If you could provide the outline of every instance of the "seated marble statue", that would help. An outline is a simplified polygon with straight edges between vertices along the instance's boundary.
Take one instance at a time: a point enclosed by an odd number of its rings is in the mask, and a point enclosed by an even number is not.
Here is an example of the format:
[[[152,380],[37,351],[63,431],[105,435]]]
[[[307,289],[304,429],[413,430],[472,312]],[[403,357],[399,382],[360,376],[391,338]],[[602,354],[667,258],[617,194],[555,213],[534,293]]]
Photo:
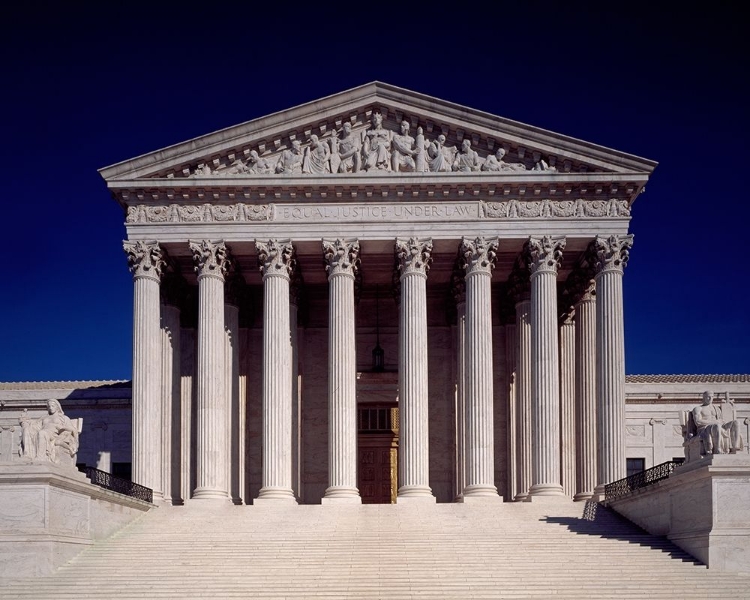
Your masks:
[[[427,149],[428,162],[430,171],[435,172],[451,172],[452,166],[456,149],[445,146],[446,140],[446,135],[440,134],[437,139],[430,143]]]
[[[371,115],[371,128],[365,132],[363,138],[362,151],[365,171],[379,170],[390,171],[391,167],[390,157],[391,141],[391,132],[383,128],[383,118],[381,113],[376,112]]]
[[[79,438],[78,420],[74,421],[69,418],[63,413],[60,403],[55,398],[47,401],[48,415],[37,419],[28,418],[26,409],[20,419],[20,423],[22,427],[22,456],[34,460],[39,460],[59,463],[61,455],[69,457],[75,465],[74,458],[78,450]]]
[[[321,174],[330,172],[330,164],[331,152],[327,143],[320,140],[317,135],[313,134],[310,137],[310,146],[305,149],[303,161],[302,172],[308,174]]]
[[[290,175],[302,173],[302,169],[303,155],[300,141],[297,140],[292,141],[291,149],[284,150],[281,154],[275,168],[276,173]]]
[[[465,138],[462,143],[461,150],[456,155],[452,167],[452,171],[468,172],[475,171],[479,171],[481,166],[479,157],[477,152],[471,149],[471,141]]]
[[[256,150],[252,150],[249,154],[247,166],[248,173],[259,174],[268,174],[274,172],[272,167],[265,158],[260,157]]]
[[[416,170],[415,156],[419,153],[415,145],[415,139],[409,135],[409,131],[410,127],[408,122],[404,120],[400,126],[400,133],[392,135],[392,170],[395,172],[405,171],[412,172]]]
[[[736,453],[744,448],[744,442],[741,433],[741,423],[736,418],[736,411],[734,405],[727,392],[725,393],[724,406],[720,407],[712,404],[713,394],[707,390],[703,394],[703,402],[701,406],[696,407],[691,411],[698,435],[703,442],[706,454]]]
[[[360,155],[362,143],[360,136],[352,133],[352,125],[348,122],[344,122],[342,128],[342,137],[339,139],[334,133],[330,139],[331,147],[331,167],[333,172],[346,173],[355,173],[360,171],[361,167],[361,155]]]

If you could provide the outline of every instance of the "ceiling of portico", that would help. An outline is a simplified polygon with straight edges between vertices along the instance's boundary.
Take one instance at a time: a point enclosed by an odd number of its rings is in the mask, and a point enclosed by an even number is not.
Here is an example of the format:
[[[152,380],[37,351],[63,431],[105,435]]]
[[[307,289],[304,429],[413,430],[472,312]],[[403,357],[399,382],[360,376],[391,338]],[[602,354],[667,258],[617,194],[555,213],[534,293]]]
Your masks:
[[[641,158],[382,83],[376,82],[241,124],[101,169],[100,173],[123,204],[130,204],[123,194],[141,191],[139,201],[151,201],[174,196],[188,198],[189,190],[202,190],[206,198],[253,197],[259,189],[281,198],[295,188],[302,191],[297,197],[314,196],[327,186],[339,186],[346,191],[366,185],[376,196],[390,185],[413,186],[423,191],[437,184],[447,189],[467,184],[533,186],[540,182],[565,189],[581,181],[598,182],[607,190],[610,184],[624,183],[633,199],[640,190],[657,163]]]

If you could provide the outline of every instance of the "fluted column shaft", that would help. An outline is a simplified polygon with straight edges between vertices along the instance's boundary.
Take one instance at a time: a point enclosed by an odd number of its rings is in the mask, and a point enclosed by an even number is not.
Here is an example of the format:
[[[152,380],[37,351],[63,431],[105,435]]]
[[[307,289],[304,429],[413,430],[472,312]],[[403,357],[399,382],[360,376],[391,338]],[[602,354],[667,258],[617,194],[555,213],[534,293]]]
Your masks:
[[[497,240],[478,238],[472,241],[463,239],[462,250],[466,259],[466,346],[465,441],[466,448],[464,502],[468,498],[476,496],[499,497],[494,482],[494,454],[493,383],[491,301],[490,295],[491,275],[497,249]]]
[[[354,279],[359,261],[359,244],[354,240],[323,240],[323,250],[329,277],[329,358],[328,381],[329,449],[329,486],[325,491],[324,501],[361,502],[357,484],[357,441],[356,362],[354,288]]]
[[[607,239],[597,237],[593,243],[597,256],[596,292],[597,386],[598,448],[599,452],[597,457],[598,477],[596,493],[597,497],[603,495],[603,486],[626,476],[625,449],[625,377],[622,278],[632,244],[632,236],[611,236]]]
[[[290,276],[294,263],[294,252],[291,242],[271,240],[267,243],[256,242],[263,277],[264,293],[263,336],[263,372],[262,395],[263,421],[262,466],[262,486],[258,500],[295,500],[292,488],[291,433],[292,412],[291,399],[291,355],[289,310]]]
[[[152,489],[157,500],[163,497],[162,476],[162,441],[161,357],[160,302],[160,281],[164,264],[163,254],[157,242],[139,242],[124,242],[130,270],[133,274],[134,290],[132,408],[132,473],[133,481]]]
[[[224,306],[225,332],[225,370],[226,402],[226,439],[228,495],[235,504],[240,504],[242,499],[242,492],[239,480],[239,451],[241,431],[239,425],[240,404],[239,385],[239,308],[233,303],[226,302]]]
[[[575,500],[586,500],[592,497],[597,481],[597,430],[596,407],[597,400],[596,337],[596,301],[592,285],[575,307],[576,381],[576,491]]]
[[[199,297],[196,382],[197,404],[196,467],[196,488],[193,493],[194,499],[227,499],[229,494],[228,477],[228,455],[227,436],[228,401],[225,362],[224,278],[228,265],[228,259],[224,243],[204,240],[198,243],[191,242],[198,275]]]
[[[178,491],[172,482],[176,480],[172,472],[173,458],[175,463],[179,464],[178,453],[179,444],[175,429],[179,428],[180,400],[180,311],[178,307],[162,303],[161,308],[162,347],[162,376],[161,380],[162,414],[162,475],[164,498],[167,502],[172,500],[172,491]]]
[[[576,491],[576,468],[575,411],[575,327],[572,314],[568,314],[560,325],[560,424],[561,480],[565,497],[572,498]]]
[[[456,307],[457,311],[456,368],[456,492],[456,499],[462,497],[466,483],[465,464],[466,449],[465,420],[466,376],[466,305],[464,288]]]
[[[532,480],[532,430],[531,389],[531,300],[522,300],[516,304],[517,369],[516,386],[517,414],[516,427],[517,443],[516,447],[517,461],[517,492],[515,498],[516,502],[527,499]]]
[[[399,377],[399,404],[400,426],[399,453],[399,478],[398,501],[409,498],[421,498],[435,501],[429,483],[428,379],[428,357],[426,305],[426,283],[432,248],[431,240],[420,240],[413,238],[409,240],[396,240],[396,250],[400,274]]]
[[[530,238],[527,247],[530,256],[531,286],[532,420],[532,485],[530,489],[531,496],[548,496],[563,495],[563,490],[560,481],[560,402],[559,357],[557,314],[557,271],[565,240],[546,236],[540,239]]]

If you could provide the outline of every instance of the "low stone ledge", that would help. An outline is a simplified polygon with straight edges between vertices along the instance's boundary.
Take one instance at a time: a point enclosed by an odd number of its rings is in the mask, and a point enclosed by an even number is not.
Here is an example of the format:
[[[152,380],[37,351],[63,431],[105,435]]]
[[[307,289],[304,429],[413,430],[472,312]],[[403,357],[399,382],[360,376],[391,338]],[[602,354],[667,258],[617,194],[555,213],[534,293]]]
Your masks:
[[[0,463],[0,577],[23,577],[47,575],[72,558],[94,541],[108,537],[121,528],[151,509],[155,505],[92,485],[84,474],[68,467],[60,467],[54,464],[28,461],[14,461],[10,463]]]
[[[652,534],[663,535],[713,570],[750,573],[750,457],[744,454],[710,455],[679,467],[666,479],[607,503],[613,509]]]

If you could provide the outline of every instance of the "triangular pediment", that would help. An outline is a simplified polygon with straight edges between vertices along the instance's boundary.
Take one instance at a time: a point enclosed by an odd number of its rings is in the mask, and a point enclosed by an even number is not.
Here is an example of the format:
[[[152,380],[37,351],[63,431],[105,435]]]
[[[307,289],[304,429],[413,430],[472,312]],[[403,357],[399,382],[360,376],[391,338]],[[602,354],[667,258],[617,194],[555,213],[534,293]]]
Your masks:
[[[173,186],[217,183],[222,186],[293,180],[303,186],[305,180],[327,178],[332,180],[402,174],[445,181],[446,177],[489,179],[496,177],[533,180],[541,176],[569,180],[574,174],[638,174],[648,176],[657,163],[651,161],[386,84],[375,82],[209,134],[101,169],[100,173],[110,185],[125,182],[146,184],[167,180]]]

